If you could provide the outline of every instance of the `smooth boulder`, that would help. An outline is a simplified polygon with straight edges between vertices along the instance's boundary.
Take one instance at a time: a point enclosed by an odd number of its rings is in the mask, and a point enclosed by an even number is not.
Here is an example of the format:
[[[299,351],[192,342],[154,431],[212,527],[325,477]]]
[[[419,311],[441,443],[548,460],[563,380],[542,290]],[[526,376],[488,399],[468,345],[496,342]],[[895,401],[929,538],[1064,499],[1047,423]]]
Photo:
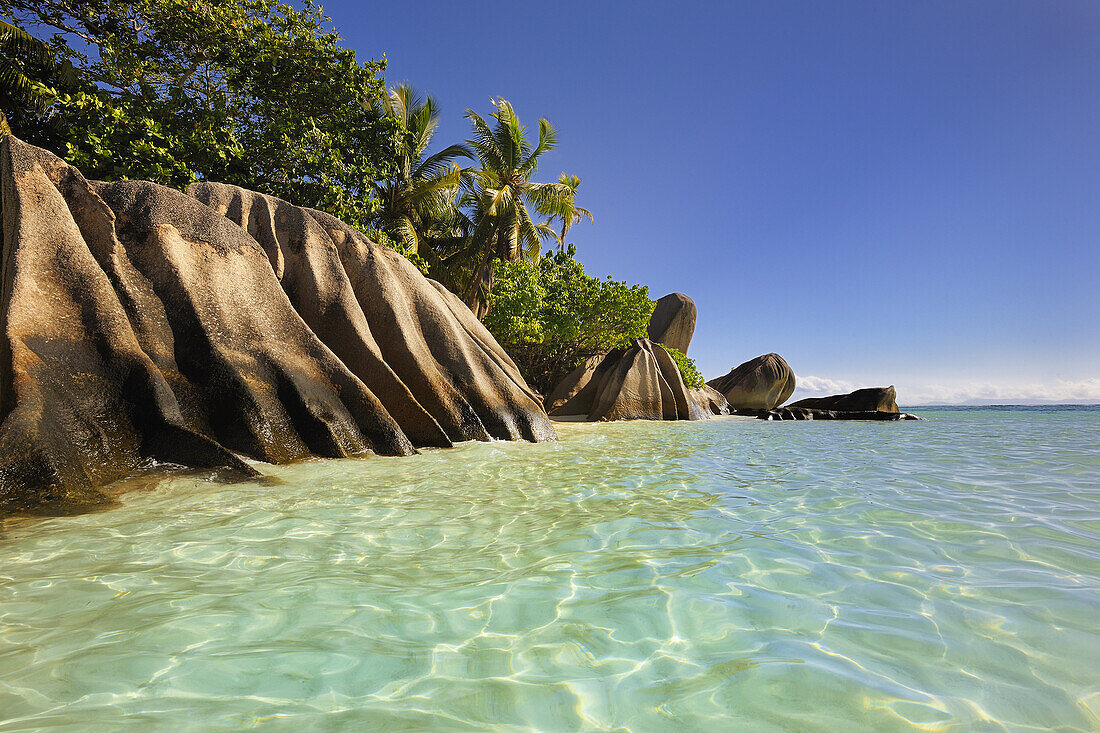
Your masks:
[[[437,283],[424,277],[404,256],[370,241],[365,235],[328,214],[295,206],[279,199],[230,185],[203,182],[190,185],[188,193],[245,229],[263,247],[288,297],[311,329],[373,391],[419,445],[446,445],[457,441],[499,439],[545,440],[555,436],[541,405],[541,398],[529,388],[513,362],[461,300]]]
[[[755,417],[762,420],[775,421],[804,420],[841,420],[864,421],[891,421],[922,420],[918,416],[906,413],[878,411],[839,411],[790,406],[778,408],[773,410],[739,410],[737,414]]]
[[[791,396],[795,388],[795,375],[783,358],[776,353],[769,353],[750,360],[734,368],[727,375],[709,381],[708,385],[725,395],[731,409],[759,409],[770,410],[780,405]]]
[[[163,466],[206,471],[211,477],[246,478],[257,474],[240,456],[278,464],[314,456],[339,457],[368,453],[408,455],[419,445],[446,446],[455,440],[501,438],[550,439],[555,433],[537,398],[496,342],[459,301],[403,260],[335,219],[241,189],[219,188],[227,210],[217,212],[197,198],[147,182],[95,183],[55,156],[8,136],[0,147],[3,225],[3,266],[0,305],[0,509],[75,509],[105,500],[104,485]]]
[[[640,419],[661,420],[692,420],[709,418],[709,413],[691,398],[675,362],[665,349],[647,339],[634,339],[629,347],[616,349],[591,358],[568,375],[549,397],[547,403],[549,414],[556,417],[579,417],[591,421]]]
[[[692,299],[681,293],[671,293],[658,300],[648,325],[647,334],[649,340],[674,348],[686,355],[694,332],[697,316],[697,308]]]
[[[730,406],[724,395],[709,385],[705,385],[701,387],[689,390],[689,399],[702,410],[712,415],[718,416],[731,414]]]
[[[869,412],[876,411],[890,413],[899,413],[899,408],[896,402],[896,391],[893,385],[886,387],[876,387],[859,389],[847,394],[815,398],[806,398],[792,403],[789,407],[796,407],[845,412]]]

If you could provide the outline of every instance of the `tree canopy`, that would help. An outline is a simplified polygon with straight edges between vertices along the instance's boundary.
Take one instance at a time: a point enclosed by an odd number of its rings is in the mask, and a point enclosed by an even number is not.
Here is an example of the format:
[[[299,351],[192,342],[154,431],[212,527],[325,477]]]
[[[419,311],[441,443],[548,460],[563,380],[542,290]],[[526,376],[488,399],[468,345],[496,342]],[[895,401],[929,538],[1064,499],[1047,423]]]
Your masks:
[[[438,106],[433,97],[421,97],[410,85],[399,85],[383,98],[383,108],[387,117],[393,121],[399,132],[398,157],[391,176],[373,184],[378,204],[374,224],[391,237],[404,243],[405,251],[415,254],[426,262],[438,262],[439,242],[461,236],[464,222],[457,207],[456,197],[460,186],[462,169],[453,162],[470,154],[464,146],[457,143],[431,155],[426,154],[439,120]]]
[[[575,247],[570,245],[566,250],[547,254],[537,262],[522,260],[498,263],[485,325],[514,359],[531,386],[545,394],[585,358],[609,349],[627,345],[633,338],[644,338],[654,304],[649,298],[647,287],[588,275],[575,256]]]
[[[305,0],[299,8],[269,0],[0,0],[0,14],[47,42],[56,58],[73,63],[77,80],[65,80],[57,72],[43,79],[52,96],[43,108],[15,105],[3,108],[17,136],[58,153],[94,179],[139,178],[179,187],[196,178],[217,180],[276,195],[301,205],[321,208],[358,226],[366,222],[374,209],[370,183],[389,175],[397,157],[398,133],[392,121],[381,112],[383,62],[359,63],[312,0]]]
[[[474,131],[467,144],[478,165],[467,170],[465,195],[461,202],[469,209],[471,226],[468,255],[471,274],[463,295],[464,301],[484,318],[484,299],[493,288],[494,262],[514,262],[525,258],[533,262],[539,261],[542,241],[558,236],[548,222],[535,220],[530,210],[552,216],[565,209],[575,195],[575,190],[560,182],[537,182],[532,180],[542,155],[557,146],[557,131],[547,119],[540,117],[537,143],[532,145],[524,126],[507,100],[500,98],[493,101],[492,124],[471,109],[466,111]]]

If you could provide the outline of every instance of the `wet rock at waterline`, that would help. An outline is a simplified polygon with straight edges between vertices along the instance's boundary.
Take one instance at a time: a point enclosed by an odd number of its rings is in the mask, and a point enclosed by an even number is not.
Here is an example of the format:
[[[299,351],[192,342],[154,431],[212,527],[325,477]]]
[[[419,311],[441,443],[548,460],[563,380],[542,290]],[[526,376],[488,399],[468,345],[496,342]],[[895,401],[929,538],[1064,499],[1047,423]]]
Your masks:
[[[727,415],[731,414],[730,405],[723,394],[708,385],[702,387],[689,390],[689,399],[697,405],[704,411],[712,415]]]
[[[647,329],[647,336],[651,341],[669,346],[686,355],[693,335],[697,316],[697,308],[692,299],[681,293],[670,293],[657,301]]]
[[[146,182],[92,183],[58,157],[8,136],[0,149],[4,235],[0,316],[4,324],[0,356],[0,508],[14,509],[46,504],[84,505],[102,500],[98,488],[158,464],[169,464],[234,479],[256,474],[237,454],[277,464],[311,456],[341,457],[367,452],[407,456],[419,445],[445,446],[458,439],[552,439],[554,430],[538,400],[495,341],[460,302],[401,258],[333,218],[241,189],[205,184],[192,190],[199,199]]]
[[[906,413],[871,410],[872,411],[839,411],[790,406],[769,410],[735,410],[734,414],[754,417],[758,419],[775,421],[794,420],[849,420],[882,421],[921,420],[918,416]]]
[[[769,353],[750,360],[732,369],[727,375],[709,381],[708,385],[725,395],[731,409],[771,409],[780,405],[791,396],[795,388],[795,375],[784,359],[776,353]]]
[[[878,387],[858,389],[850,393],[817,398],[807,398],[792,403],[789,407],[796,407],[840,411],[878,411],[898,414],[899,410],[896,400],[896,391],[893,385],[886,387]]]
[[[675,362],[665,349],[647,339],[635,339],[629,347],[617,349],[591,358],[568,375],[547,400],[550,415],[558,417],[580,416],[589,421],[640,419],[663,420],[691,420],[708,418],[711,414],[690,396]]]

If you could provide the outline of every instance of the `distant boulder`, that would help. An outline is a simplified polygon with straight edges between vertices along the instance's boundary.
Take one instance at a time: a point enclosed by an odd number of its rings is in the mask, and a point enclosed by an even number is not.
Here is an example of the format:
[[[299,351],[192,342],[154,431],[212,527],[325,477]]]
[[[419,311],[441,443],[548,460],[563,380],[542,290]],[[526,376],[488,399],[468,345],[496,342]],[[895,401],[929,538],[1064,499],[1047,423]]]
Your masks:
[[[693,336],[697,315],[697,309],[692,299],[681,293],[671,293],[659,299],[650,320],[647,331],[649,340],[674,348],[686,354]]]
[[[896,391],[893,385],[886,387],[878,387],[859,389],[847,394],[802,399],[791,404],[791,408],[806,408],[844,412],[862,412],[875,411],[891,413],[898,413],[899,409],[896,400]]]
[[[664,420],[695,420],[710,417],[710,410],[691,398],[675,362],[665,349],[647,339],[635,339],[630,346],[592,357],[568,375],[546,401],[549,414],[556,417],[580,416],[589,421],[603,421],[637,419]]]
[[[724,395],[731,409],[759,409],[770,410],[783,403],[795,390],[795,375],[783,358],[776,353],[769,353],[750,360],[738,366],[725,376],[709,381],[708,385]]]
[[[712,415],[729,415],[731,411],[729,403],[723,394],[707,384],[702,387],[689,390],[689,399],[702,410]]]
[[[551,416],[568,416],[587,415],[591,410],[595,390],[605,374],[618,362],[626,349],[614,349],[599,353],[589,358],[565,377],[544,401],[545,408]]]
[[[850,420],[873,421],[888,421],[921,420],[922,418],[908,413],[879,411],[875,410],[867,411],[839,411],[790,406],[770,410],[740,410],[738,414],[755,417],[762,420],[775,421],[800,420]]]

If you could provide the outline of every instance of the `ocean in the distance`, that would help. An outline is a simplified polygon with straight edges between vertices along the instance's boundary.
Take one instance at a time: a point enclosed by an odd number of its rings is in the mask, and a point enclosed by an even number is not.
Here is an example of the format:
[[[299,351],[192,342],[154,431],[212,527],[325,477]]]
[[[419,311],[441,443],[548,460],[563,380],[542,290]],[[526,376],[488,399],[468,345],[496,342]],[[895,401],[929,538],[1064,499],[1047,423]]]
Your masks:
[[[370,458],[261,468],[277,481],[226,485],[179,477],[124,496],[120,507],[91,515],[5,522],[0,530],[0,731],[36,730],[691,731],[1100,731],[1100,408],[917,409],[923,423],[767,422],[732,417],[697,423],[566,424],[553,444],[470,444],[409,458]]]

